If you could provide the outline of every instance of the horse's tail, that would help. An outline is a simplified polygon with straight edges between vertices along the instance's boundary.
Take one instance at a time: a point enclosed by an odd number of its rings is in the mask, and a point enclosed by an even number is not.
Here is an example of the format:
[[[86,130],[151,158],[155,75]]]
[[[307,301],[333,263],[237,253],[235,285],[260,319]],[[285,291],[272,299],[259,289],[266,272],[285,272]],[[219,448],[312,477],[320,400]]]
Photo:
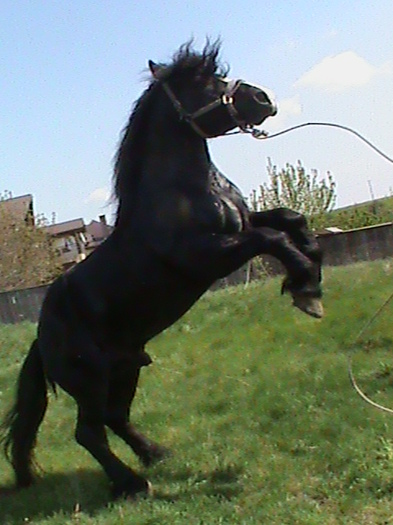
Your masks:
[[[39,426],[44,416],[47,406],[47,385],[37,339],[32,344],[29,352],[22,366],[19,376],[15,403],[5,418],[0,428],[0,441],[3,446],[6,457],[11,464],[15,472],[17,487],[26,487],[32,484],[34,470],[33,451]]]

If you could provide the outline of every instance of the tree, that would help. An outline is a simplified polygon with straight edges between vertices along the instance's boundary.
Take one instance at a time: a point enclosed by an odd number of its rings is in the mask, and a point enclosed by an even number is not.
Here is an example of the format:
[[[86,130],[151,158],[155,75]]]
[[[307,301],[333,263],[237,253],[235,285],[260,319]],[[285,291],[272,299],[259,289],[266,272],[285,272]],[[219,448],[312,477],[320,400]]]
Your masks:
[[[42,226],[48,224],[43,216],[30,220],[16,216],[5,203],[10,197],[9,192],[0,196],[0,291],[7,291],[13,289],[36,286],[50,282],[61,272],[58,255],[55,251],[51,239]]]
[[[376,225],[389,222],[393,222],[393,196],[388,196],[382,198],[360,204],[356,204],[345,208],[335,210],[327,217],[325,226],[336,226],[344,230],[349,229],[353,229]]]
[[[314,169],[307,173],[300,160],[295,167],[287,162],[286,167],[279,171],[269,157],[267,167],[269,182],[260,185],[259,190],[255,190],[251,193],[250,202],[252,209],[256,211],[281,207],[286,207],[303,214],[309,219],[310,225],[314,228],[321,226],[327,213],[334,207],[336,200],[336,185],[330,172],[327,172],[326,177],[318,179],[318,172]]]

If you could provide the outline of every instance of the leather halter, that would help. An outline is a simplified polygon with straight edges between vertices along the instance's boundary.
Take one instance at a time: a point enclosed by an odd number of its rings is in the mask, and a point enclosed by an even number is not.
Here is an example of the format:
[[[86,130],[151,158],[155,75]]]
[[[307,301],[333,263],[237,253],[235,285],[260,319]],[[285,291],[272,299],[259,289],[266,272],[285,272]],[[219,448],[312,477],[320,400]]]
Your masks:
[[[186,112],[181,103],[175,95],[167,82],[162,82],[162,86],[180,117],[180,119],[186,121],[202,138],[210,138],[195,121],[196,119],[222,105],[226,108],[233,121],[242,131],[246,131],[249,126],[240,116],[234,104],[233,96],[239,88],[242,83],[242,80],[229,80],[223,93],[215,100],[192,113]]]

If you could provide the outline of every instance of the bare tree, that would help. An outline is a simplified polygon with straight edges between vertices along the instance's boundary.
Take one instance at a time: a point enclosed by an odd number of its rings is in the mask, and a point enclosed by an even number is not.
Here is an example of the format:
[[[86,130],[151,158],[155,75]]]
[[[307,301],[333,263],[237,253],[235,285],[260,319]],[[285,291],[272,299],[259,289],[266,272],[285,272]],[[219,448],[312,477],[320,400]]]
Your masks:
[[[42,227],[48,222],[41,216],[35,218],[28,214],[24,216],[18,216],[7,203],[10,198],[10,193],[4,193],[0,198],[0,292],[19,288],[30,287],[50,282],[60,271],[59,257],[55,251],[51,238]]]

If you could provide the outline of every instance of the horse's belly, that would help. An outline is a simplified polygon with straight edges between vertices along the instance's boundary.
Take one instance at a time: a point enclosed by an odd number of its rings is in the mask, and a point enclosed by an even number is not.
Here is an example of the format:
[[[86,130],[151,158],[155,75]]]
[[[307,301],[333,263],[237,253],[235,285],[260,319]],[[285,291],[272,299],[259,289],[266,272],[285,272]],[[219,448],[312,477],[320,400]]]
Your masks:
[[[128,331],[134,335],[146,342],[173,324],[189,310],[207,289],[198,287],[198,289],[191,289],[184,290],[174,289],[165,293],[163,291],[147,294],[139,304],[133,305],[132,312],[129,318]]]

